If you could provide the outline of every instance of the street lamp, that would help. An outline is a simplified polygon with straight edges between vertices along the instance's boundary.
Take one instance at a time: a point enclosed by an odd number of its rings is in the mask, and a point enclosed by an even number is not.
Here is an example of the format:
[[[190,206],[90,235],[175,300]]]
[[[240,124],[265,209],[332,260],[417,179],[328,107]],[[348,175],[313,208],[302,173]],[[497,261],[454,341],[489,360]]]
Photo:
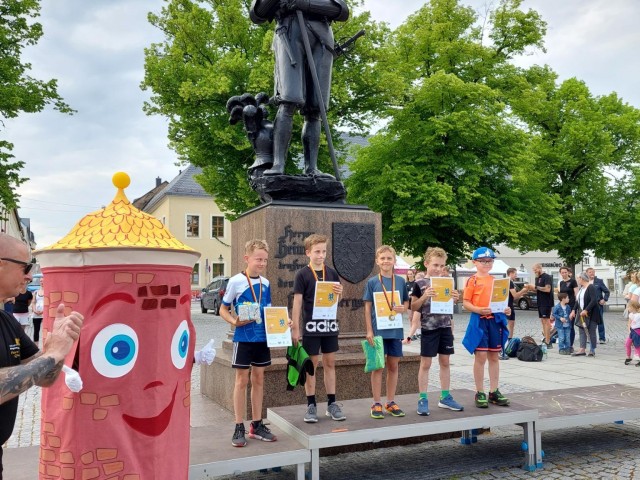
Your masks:
[[[519,270],[524,272],[525,268],[523,263],[522,262],[519,268],[521,269]]]

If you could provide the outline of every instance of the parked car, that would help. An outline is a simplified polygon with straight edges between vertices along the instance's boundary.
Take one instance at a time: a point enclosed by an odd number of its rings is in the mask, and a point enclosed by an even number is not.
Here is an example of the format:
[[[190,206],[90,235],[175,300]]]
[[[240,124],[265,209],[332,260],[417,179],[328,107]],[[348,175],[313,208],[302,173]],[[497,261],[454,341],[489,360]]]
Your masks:
[[[537,293],[529,291],[522,297],[515,302],[515,306],[522,310],[527,310],[531,308],[537,308]],[[523,282],[514,282],[515,289],[518,292],[524,287],[525,283]]]
[[[211,309],[215,315],[219,315],[221,303],[230,277],[218,276],[213,279],[209,285],[202,289],[200,300],[202,313],[206,313]]]
[[[27,285],[27,290],[33,292],[34,292],[40,289],[40,279],[41,279],[43,275],[39,273],[40,274],[34,274],[32,277],[32,281],[28,284]]]

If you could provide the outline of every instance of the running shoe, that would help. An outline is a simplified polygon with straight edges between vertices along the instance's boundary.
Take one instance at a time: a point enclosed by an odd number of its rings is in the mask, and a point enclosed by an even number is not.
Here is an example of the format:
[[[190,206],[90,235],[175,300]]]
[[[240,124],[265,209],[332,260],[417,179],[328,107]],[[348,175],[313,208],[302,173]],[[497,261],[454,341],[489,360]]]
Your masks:
[[[371,412],[370,414],[371,418],[378,419],[383,419],[384,417],[382,406],[380,403],[374,403],[371,408]]]
[[[405,412],[393,401],[392,401],[385,404],[385,408],[388,413],[395,417],[403,417],[405,416]]]
[[[304,422],[309,423],[316,423],[318,422],[317,411],[317,406],[314,404],[309,404],[306,412],[304,416]]]
[[[451,394],[449,394],[445,397],[440,399],[438,405],[438,407],[442,408],[446,408],[455,411],[460,411],[464,410],[464,407],[454,400]]]
[[[346,417],[338,404],[334,402],[334,403],[329,404],[327,407],[326,416],[330,417],[334,420],[337,421],[341,421],[346,420]]]
[[[234,433],[232,439],[232,445],[235,447],[243,447],[247,444],[245,436],[245,429],[244,424],[236,424]]]
[[[488,403],[486,394],[483,392],[477,392],[475,396],[475,403],[476,407],[481,408],[488,408]]]
[[[426,398],[419,398],[417,408],[417,414],[423,416],[428,416],[430,415],[428,403],[428,399]]]
[[[508,406],[509,404],[509,400],[508,398],[503,396],[497,388],[494,392],[490,392],[489,395],[489,402],[501,406]]]
[[[266,427],[262,421],[255,428],[253,423],[251,423],[249,437],[250,438],[261,440],[267,442],[272,442],[277,440],[277,437],[271,433],[270,429]]]

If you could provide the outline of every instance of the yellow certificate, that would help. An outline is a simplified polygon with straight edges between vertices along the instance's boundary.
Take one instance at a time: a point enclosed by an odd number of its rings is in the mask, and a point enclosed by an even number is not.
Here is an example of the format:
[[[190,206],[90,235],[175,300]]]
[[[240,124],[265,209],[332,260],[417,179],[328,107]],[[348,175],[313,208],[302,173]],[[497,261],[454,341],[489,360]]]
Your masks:
[[[510,279],[508,278],[495,278],[494,276],[493,285],[490,306],[492,312],[494,313],[498,312],[502,313],[508,306]]]
[[[384,329],[401,328],[403,327],[403,321],[402,314],[394,311],[390,308],[384,292],[373,292],[374,298],[374,304],[376,316],[376,324],[378,330]],[[393,292],[392,305],[402,305],[400,294],[397,290]],[[387,297],[391,297],[388,293]]]
[[[452,292],[454,289],[454,282],[452,277],[431,277],[430,279],[432,288],[434,288],[436,295],[431,298],[430,313],[435,314],[453,314],[453,306],[454,304],[452,296]]]
[[[289,325],[289,319],[287,307],[264,307],[265,322],[265,326],[267,338],[267,343],[269,347],[283,347],[292,345],[291,333]]]
[[[316,287],[314,299],[312,318],[315,319],[330,319],[335,320],[337,317],[337,312],[339,295],[334,292],[334,286],[337,282],[316,282]]]

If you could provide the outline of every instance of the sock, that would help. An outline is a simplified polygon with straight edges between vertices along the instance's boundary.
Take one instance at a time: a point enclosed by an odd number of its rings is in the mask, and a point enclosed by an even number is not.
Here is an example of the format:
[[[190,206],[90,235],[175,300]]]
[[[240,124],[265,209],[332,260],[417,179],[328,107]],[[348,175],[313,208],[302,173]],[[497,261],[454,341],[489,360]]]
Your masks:
[[[419,398],[422,399],[422,398],[427,399],[428,397],[427,393],[425,392],[420,392],[419,394]]]
[[[251,422],[253,427],[256,428],[260,425],[261,422],[262,424],[262,419],[261,419],[257,421],[253,421]]]
[[[441,393],[441,399],[443,399],[449,395],[450,391],[448,390],[442,390]]]
[[[327,394],[327,398],[328,398],[327,404],[329,405],[333,403],[335,403],[336,399],[336,395],[334,394]]]
[[[315,395],[309,395],[311,396],[307,396],[307,404],[310,405],[316,405],[316,400]]]

